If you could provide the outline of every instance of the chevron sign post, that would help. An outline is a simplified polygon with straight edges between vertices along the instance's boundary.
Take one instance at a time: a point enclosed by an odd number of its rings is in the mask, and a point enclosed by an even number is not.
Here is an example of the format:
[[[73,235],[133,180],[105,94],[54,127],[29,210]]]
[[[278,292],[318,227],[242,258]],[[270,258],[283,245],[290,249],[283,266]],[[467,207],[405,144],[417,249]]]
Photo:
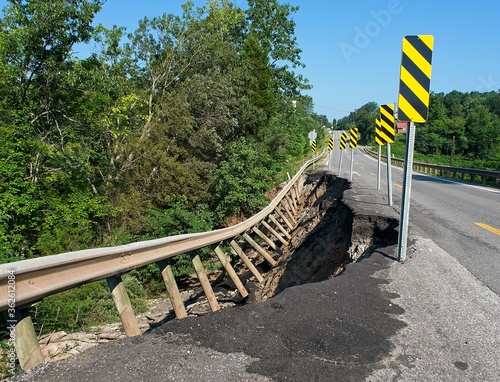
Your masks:
[[[380,190],[381,176],[381,147],[384,143],[384,141],[381,135],[381,122],[379,117],[376,118],[375,136],[375,140],[377,144],[378,149],[377,166],[377,190]]]
[[[309,143],[311,147],[312,157],[313,160],[315,156],[316,146],[316,142],[315,140],[317,136],[317,134],[314,129],[308,133]],[[313,170],[314,168],[314,161],[313,163]]]
[[[404,179],[398,243],[398,260],[404,263],[406,255],[411,188],[414,143],[415,139],[415,122],[426,122],[428,115],[430,92],[430,85],[434,39],[433,35],[412,35],[403,37],[398,100],[398,120],[408,122],[406,137],[406,147],[404,167]]]
[[[334,142],[334,138],[332,137],[330,137],[328,141],[328,145],[327,148],[329,152],[328,161],[328,171],[332,170],[331,169],[331,163],[333,159],[333,154]]]
[[[351,153],[350,174],[350,179],[348,180],[352,181],[353,170],[354,158],[354,153],[356,146],[357,148],[358,134],[358,128],[355,127],[350,129],[350,141],[349,145],[351,149]]]
[[[341,171],[343,159],[343,154],[346,148],[347,139],[347,135],[344,131],[340,136],[339,147],[341,151],[339,165],[339,171],[338,176],[342,175],[341,174]]]
[[[380,135],[382,139],[386,144],[387,166],[387,175],[388,197],[388,205],[391,206],[393,205],[392,197],[393,193],[392,187],[391,156],[391,146],[390,144],[394,142],[395,136],[395,125],[394,108],[394,104],[380,105]]]

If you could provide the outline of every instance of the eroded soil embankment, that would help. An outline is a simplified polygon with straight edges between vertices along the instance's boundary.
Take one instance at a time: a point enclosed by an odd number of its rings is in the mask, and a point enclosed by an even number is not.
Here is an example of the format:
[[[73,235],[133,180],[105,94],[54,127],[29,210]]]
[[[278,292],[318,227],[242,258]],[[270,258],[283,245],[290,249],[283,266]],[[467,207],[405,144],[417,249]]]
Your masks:
[[[349,184],[346,180],[324,172],[316,172],[309,175],[304,184],[303,195],[297,226],[292,233],[292,238],[289,245],[281,249],[283,253],[278,260],[278,265],[269,271],[262,286],[256,289],[252,300],[262,301],[279,293],[288,287],[313,282],[317,282],[328,279],[342,272],[345,264],[356,260],[361,256],[371,252],[377,248],[397,243],[397,233],[395,229],[398,224],[397,220],[381,216],[357,215],[342,201],[343,193],[349,188]]]

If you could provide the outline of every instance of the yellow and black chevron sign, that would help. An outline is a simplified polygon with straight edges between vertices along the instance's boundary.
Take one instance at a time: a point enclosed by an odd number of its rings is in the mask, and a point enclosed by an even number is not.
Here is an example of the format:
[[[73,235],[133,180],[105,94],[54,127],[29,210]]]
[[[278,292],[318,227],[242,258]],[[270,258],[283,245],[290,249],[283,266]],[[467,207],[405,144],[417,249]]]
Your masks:
[[[328,142],[328,146],[327,147],[329,151],[332,151],[334,146],[334,138],[332,137],[330,137]]]
[[[342,132],[340,139],[339,146],[341,150],[345,150],[346,149],[347,135],[345,132],[343,134]]]
[[[395,138],[395,131],[394,104],[380,105],[380,117],[381,127],[380,136],[385,143],[393,143]]]
[[[316,152],[317,149],[316,142],[314,139],[311,143],[311,150],[312,152]]]
[[[355,148],[357,147],[358,133],[358,128],[355,127],[350,129],[350,145],[349,143],[350,148]]]
[[[411,35],[403,38],[398,101],[398,118],[400,121],[417,122],[425,122],[428,117],[430,83],[432,64],[432,57],[434,38],[432,35]]]
[[[375,140],[377,144],[381,146],[385,144],[386,143],[381,136],[381,130],[380,132],[381,127],[381,123],[380,118],[376,118],[376,123],[375,136]]]

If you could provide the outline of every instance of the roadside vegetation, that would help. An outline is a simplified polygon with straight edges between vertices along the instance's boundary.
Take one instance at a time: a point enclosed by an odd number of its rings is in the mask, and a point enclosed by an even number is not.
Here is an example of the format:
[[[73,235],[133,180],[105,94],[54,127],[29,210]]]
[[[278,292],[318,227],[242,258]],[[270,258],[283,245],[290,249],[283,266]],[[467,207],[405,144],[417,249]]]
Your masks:
[[[295,71],[305,65],[300,60],[301,50],[297,45],[293,15],[299,8],[273,0],[249,0],[245,10],[226,0],[210,0],[200,9],[188,0],[182,7],[180,16],[166,13],[152,18],[142,18],[133,32],[117,25],[109,29],[91,22],[105,4],[103,0],[8,0],[0,20],[0,262],[5,263],[83,249],[116,245],[178,234],[210,230],[227,225],[231,219],[249,217],[269,202],[265,194],[298,168],[303,157],[309,154],[308,132],[315,129],[321,142],[325,134],[326,117],[314,114],[312,99],[301,93],[309,88],[308,81]],[[32,308],[32,317],[40,334],[57,330],[78,330],[117,318],[104,281],[89,284],[48,298]],[[125,280],[137,314],[145,309],[144,296],[159,294],[161,279],[159,270],[151,266],[127,274]],[[193,272],[189,259],[180,255],[174,265],[176,274],[181,276]],[[86,44],[93,52],[82,58],[82,44]],[[212,262],[208,254],[202,254],[207,262]]]

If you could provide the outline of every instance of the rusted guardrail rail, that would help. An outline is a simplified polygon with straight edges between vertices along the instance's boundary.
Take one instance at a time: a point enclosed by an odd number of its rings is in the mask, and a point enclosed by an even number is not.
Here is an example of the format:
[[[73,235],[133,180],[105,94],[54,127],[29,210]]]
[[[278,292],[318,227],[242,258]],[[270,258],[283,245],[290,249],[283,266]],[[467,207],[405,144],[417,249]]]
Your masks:
[[[443,176],[447,178],[458,178],[459,173],[461,180],[465,180],[466,175],[470,176],[470,181],[474,183],[476,176],[480,179],[482,185],[486,185],[487,179],[493,179],[496,187],[500,187],[500,171],[494,171],[470,168],[456,167],[441,165],[430,164],[419,162],[413,162],[413,170],[421,172],[430,175]],[[405,160],[397,158],[391,158],[392,164],[403,166]],[[367,154],[377,159],[378,154],[368,149],[363,149]],[[383,160],[387,160],[387,156],[382,156]]]
[[[320,159],[321,155],[304,164],[297,173],[276,196],[266,208],[247,220],[231,227],[207,232],[180,235],[113,247],[91,249],[26,260],[0,265],[0,311],[3,311],[14,341],[18,359],[21,366],[25,371],[44,361],[28,310],[31,305],[45,297],[89,282],[106,279],[126,335],[135,336],[141,333],[121,277],[125,272],[154,263],[159,266],[177,318],[185,318],[187,314],[168,260],[180,254],[189,254],[212,311],[216,311],[220,308],[205,271],[197,250],[209,246],[215,246],[214,252],[235,284],[241,295],[246,298],[248,293],[232,267],[228,256],[221,248],[222,242],[228,242],[233,252],[240,257],[243,262],[259,281],[263,280],[262,276],[245,254],[235,238],[239,235],[272,265],[277,264],[271,254],[251,237],[256,235],[269,245],[269,249],[276,249],[274,241],[278,240],[285,244],[291,238],[288,231],[293,229],[296,223],[294,217],[298,210],[299,197],[302,185],[300,181],[302,175],[308,167]]]

